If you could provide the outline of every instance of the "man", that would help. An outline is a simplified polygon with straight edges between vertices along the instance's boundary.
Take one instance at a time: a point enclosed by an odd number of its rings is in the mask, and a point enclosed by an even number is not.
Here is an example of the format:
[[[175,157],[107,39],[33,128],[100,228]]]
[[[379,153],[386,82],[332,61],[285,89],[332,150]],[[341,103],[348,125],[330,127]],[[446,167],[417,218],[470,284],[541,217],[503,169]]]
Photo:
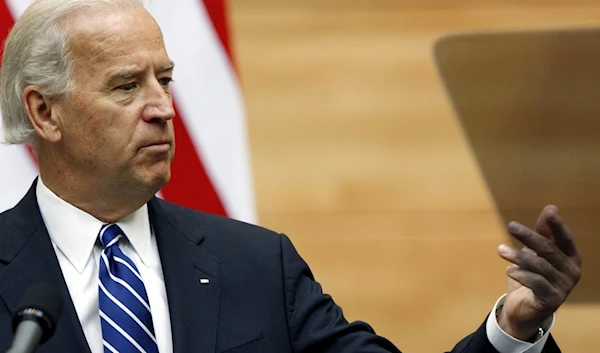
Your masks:
[[[172,121],[174,114],[169,87],[174,66],[167,54],[158,25],[136,0],[41,0],[34,3],[16,23],[6,43],[1,72],[1,103],[7,142],[32,144],[39,161],[40,177],[16,207],[0,215],[0,351],[7,350],[11,337],[10,321],[21,296],[33,283],[48,282],[55,285],[66,302],[54,336],[37,351],[42,352],[327,352],[398,352],[397,348],[362,322],[347,323],[340,308],[322,290],[286,236],[250,225],[185,209],[153,197],[168,182],[175,145]],[[510,279],[508,294],[499,301],[483,325],[454,348],[453,352],[560,352],[549,333],[554,313],[579,280],[581,262],[570,233],[552,205],[542,211],[534,231],[512,222],[508,231],[528,247],[521,250],[501,245],[500,255],[514,264],[506,271]]]

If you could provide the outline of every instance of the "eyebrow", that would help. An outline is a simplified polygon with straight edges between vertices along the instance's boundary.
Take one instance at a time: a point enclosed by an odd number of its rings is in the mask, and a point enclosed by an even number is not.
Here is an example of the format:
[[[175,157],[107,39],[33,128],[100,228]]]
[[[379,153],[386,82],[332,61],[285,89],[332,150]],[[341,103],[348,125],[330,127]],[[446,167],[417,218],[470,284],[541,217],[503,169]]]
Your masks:
[[[134,68],[135,69],[126,69],[119,71],[117,71],[109,75],[107,82],[112,83],[122,80],[127,80],[139,76],[143,70],[139,70]],[[171,71],[173,70],[175,65],[173,61],[168,62],[170,63],[159,68],[156,72],[161,73]]]
[[[157,71],[161,72],[170,71],[174,69],[175,63],[172,61],[170,61],[170,63],[158,69],[160,70]]]

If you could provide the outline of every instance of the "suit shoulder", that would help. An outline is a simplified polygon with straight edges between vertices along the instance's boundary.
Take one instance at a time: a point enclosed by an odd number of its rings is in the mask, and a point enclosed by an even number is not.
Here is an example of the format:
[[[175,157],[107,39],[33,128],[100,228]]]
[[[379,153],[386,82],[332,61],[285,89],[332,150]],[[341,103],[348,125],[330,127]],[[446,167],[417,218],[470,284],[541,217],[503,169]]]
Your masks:
[[[42,220],[41,215],[37,206],[37,202],[30,202],[30,199],[22,199],[17,205],[2,212],[0,212],[0,235],[3,229],[15,227],[19,229],[26,230],[35,228]]]

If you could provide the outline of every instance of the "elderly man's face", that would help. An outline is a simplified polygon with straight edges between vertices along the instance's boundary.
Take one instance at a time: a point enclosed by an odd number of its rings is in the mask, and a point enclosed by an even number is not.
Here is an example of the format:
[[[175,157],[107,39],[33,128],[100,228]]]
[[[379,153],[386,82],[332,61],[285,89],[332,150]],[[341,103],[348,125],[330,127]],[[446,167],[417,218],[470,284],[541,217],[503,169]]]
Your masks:
[[[82,10],[68,18],[71,51],[74,62],[74,76],[75,90],[58,105],[62,128],[61,154],[69,159],[67,172],[74,172],[87,178],[96,178],[96,182],[117,187],[160,188],[170,179],[170,165],[174,152],[174,140],[172,119],[175,115],[169,86],[172,76],[172,63],[166,52],[161,32],[153,18],[142,8],[124,9],[107,8],[103,10]]]

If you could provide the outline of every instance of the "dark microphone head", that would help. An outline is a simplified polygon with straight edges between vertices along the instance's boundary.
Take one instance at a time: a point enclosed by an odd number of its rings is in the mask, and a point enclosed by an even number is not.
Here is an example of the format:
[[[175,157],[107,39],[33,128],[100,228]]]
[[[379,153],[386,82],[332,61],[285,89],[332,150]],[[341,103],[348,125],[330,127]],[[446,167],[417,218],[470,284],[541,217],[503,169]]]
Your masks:
[[[53,286],[46,283],[39,283],[30,287],[22,299],[16,313],[13,317],[13,331],[15,331],[19,323],[25,320],[31,320],[36,322],[41,326],[43,333],[40,343],[47,341],[53,334],[62,309],[62,300],[57,291]]]

